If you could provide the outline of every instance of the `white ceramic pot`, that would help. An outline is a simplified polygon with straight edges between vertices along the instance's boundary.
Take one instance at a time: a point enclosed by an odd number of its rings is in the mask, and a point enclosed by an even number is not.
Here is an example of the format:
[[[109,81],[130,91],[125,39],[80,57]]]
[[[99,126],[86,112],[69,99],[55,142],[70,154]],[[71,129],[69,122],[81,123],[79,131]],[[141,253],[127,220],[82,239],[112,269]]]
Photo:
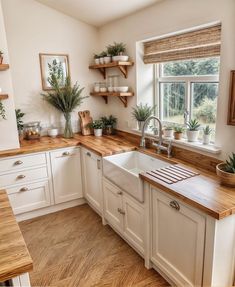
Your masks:
[[[104,64],[104,57],[100,57],[102,58],[99,58],[99,62],[100,64]]]
[[[112,87],[108,87],[108,91],[111,92],[115,91],[114,90],[114,88]]]
[[[101,137],[102,135],[102,131],[104,130],[100,129],[94,129],[94,135],[97,137]]]
[[[211,135],[209,134],[210,135],[203,134],[203,143],[204,145],[208,145],[210,143]]]
[[[107,64],[111,62],[111,56],[108,56],[104,57],[104,63]]]
[[[120,61],[124,62],[128,61],[129,57],[125,55],[119,55],[117,56],[113,56],[112,59],[114,61]]]
[[[48,136],[53,137],[51,138],[55,138],[59,133],[59,130],[56,128],[52,128],[48,129],[47,133],[48,131]]]
[[[128,92],[128,88],[129,89],[127,86],[123,86],[121,87],[117,87],[117,91],[120,92],[124,92],[122,93]]]
[[[105,87],[101,87],[100,90],[100,92],[107,92],[107,88]]]
[[[174,133],[174,130],[173,129],[169,130],[165,129],[163,131],[165,137],[169,137],[172,138]]]
[[[95,64],[98,65],[100,64],[100,59],[98,58],[95,59]]]
[[[192,131],[188,130],[186,131],[187,137],[189,142],[197,142],[198,140],[199,131]]]

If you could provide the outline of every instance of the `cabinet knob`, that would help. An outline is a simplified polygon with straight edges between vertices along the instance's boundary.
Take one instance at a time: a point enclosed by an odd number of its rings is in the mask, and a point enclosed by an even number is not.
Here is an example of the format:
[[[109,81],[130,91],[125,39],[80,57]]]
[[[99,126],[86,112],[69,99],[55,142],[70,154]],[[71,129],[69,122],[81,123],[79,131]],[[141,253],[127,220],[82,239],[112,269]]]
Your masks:
[[[91,157],[91,153],[89,152],[87,152],[86,155],[90,157]]]
[[[17,179],[23,179],[27,176],[23,175],[19,175],[18,174]]]
[[[66,151],[67,152],[63,152],[62,155],[63,156],[69,156],[70,154],[70,152]]]
[[[119,195],[123,195],[123,192],[122,191],[118,191],[117,194]]]
[[[24,187],[19,190],[21,192],[25,192],[29,190],[27,187]]]
[[[19,160],[15,162],[14,165],[19,165],[23,164],[23,162]]]
[[[125,215],[125,212],[120,208],[117,209],[120,214]]]
[[[178,202],[174,200],[175,201],[171,201],[170,204],[170,206],[178,211],[180,210],[180,206]]]

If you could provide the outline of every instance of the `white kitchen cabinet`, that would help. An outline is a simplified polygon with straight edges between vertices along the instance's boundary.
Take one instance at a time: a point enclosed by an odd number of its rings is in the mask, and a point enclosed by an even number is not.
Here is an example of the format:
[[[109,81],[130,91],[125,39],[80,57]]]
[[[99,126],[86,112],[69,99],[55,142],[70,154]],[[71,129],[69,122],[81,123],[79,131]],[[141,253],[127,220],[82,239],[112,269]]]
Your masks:
[[[54,195],[55,202],[56,204],[65,202],[77,199],[83,197],[82,188],[81,165],[80,152],[80,148],[69,148],[67,149],[63,149],[50,152],[51,163],[53,183]]]
[[[103,179],[104,205],[104,216],[108,223],[122,235],[125,240],[129,243],[137,250],[142,254],[144,254],[144,209],[140,203],[113,184],[106,179]]]
[[[89,204],[99,213],[101,214],[102,213],[103,203],[102,205],[103,200],[102,191],[102,174],[101,157],[100,157],[94,153],[88,150],[83,148],[82,151],[82,162],[84,190],[84,195]]]
[[[151,258],[152,262],[174,282],[178,286],[201,286],[202,284],[204,250],[205,232],[205,217],[190,207],[179,202],[172,197],[167,195],[156,189],[152,188],[151,192],[152,196],[152,243]]]

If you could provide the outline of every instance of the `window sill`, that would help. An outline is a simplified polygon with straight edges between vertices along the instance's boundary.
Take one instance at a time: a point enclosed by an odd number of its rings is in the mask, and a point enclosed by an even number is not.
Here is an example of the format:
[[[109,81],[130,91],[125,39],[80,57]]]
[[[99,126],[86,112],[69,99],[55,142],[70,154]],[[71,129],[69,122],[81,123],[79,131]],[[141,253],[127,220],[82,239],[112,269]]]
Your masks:
[[[187,139],[175,140],[174,138],[164,137],[163,135],[163,140],[166,141],[172,141],[173,145],[173,146],[177,146],[181,147],[183,146],[186,148],[194,150],[198,150],[209,153],[214,154],[220,154],[221,152],[221,148],[216,146],[213,144],[206,145],[202,144],[203,143],[199,141],[197,142],[188,142]],[[159,138],[150,131],[146,131],[145,133],[146,137],[151,138]],[[135,129],[131,130],[137,134],[142,134],[140,133],[142,132],[137,129]]]

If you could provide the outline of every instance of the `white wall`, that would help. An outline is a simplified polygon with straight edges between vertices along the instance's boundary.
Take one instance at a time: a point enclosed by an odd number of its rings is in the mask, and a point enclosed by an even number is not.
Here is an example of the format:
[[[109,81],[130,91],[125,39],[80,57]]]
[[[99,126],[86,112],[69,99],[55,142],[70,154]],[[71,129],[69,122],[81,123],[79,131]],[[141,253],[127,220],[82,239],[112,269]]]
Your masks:
[[[217,128],[216,144],[222,146],[223,152],[221,156],[223,158],[228,154],[235,151],[235,127],[226,126],[229,91],[229,74],[230,70],[235,68],[235,0],[166,0],[137,13],[106,25],[99,30],[100,42],[100,49],[115,41],[121,41],[126,43],[128,52],[132,59],[136,62],[136,42],[153,37],[160,36],[166,34],[217,21],[222,21],[222,43],[221,60],[220,83],[220,93],[218,101]],[[137,103],[137,99],[142,97],[143,89],[139,95],[131,100],[127,109],[121,108],[118,99],[111,99],[109,105],[109,113],[115,114],[119,120],[118,128],[124,130],[129,131],[135,124],[131,117],[131,113],[132,107]],[[135,89],[136,85],[136,73],[135,69],[131,69],[127,83]],[[140,73],[138,75],[138,81],[142,81]]]
[[[26,114],[25,121],[31,121],[40,120],[44,127],[48,126],[53,123],[57,125],[61,125],[63,120],[61,114],[42,100],[41,94],[41,81],[39,59],[39,53],[62,53],[69,54],[71,77],[73,82],[78,81],[81,87],[85,87],[84,96],[89,94],[89,84],[96,81],[96,72],[88,70],[88,66],[94,53],[97,49],[98,36],[97,29],[54,10],[33,0],[2,0],[9,52],[11,60],[13,82],[15,94],[15,103],[17,108],[21,108]],[[94,118],[100,116],[105,108],[102,101],[91,97],[84,100],[84,104],[78,110],[90,109]],[[77,111],[73,115],[73,124],[77,124]]]
[[[0,119],[0,150],[4,150],[8,149],[17,148],[19,147],[18,135],[17,131],[15,113],[14,108],[13,91],[11,74],[11,70],[9,70],[0,72],[0,87],[2,88],[2,92],[9,94],[9,99],[2,101],[6,111],[6,120]],[[1,0],[0,3],[0,48],[4,53],[4,63],[9,63],[8,51],[4,24],[2,11]]]

